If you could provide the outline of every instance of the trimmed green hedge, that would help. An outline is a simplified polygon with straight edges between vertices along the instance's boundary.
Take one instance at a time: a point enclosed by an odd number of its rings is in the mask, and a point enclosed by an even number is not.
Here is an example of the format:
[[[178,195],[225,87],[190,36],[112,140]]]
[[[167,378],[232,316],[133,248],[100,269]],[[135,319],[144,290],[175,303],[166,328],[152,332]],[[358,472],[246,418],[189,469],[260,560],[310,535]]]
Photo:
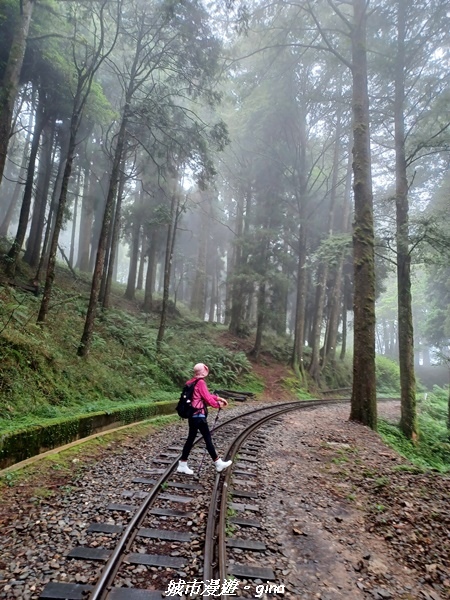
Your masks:
[[[23,460],[96,433],[147,419],[159,415],[166,415],[174,413],[177,402],[173,401],[134,404],[106,412],[101,412],[65,419],[57,419],[45,425],[31,427],[24,430],[0,436],[0,470]]]

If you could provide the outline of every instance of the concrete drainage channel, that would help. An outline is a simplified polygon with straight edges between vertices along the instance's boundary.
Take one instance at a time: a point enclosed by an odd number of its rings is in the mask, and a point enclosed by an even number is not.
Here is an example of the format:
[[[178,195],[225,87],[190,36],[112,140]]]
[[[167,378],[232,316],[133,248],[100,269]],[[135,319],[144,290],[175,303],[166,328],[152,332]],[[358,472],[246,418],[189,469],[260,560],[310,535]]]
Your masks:
[[[240,586],[244,597],[255,597],[255,593],[278,592],[275,571],[259,564],[253,557],[248,564],[237,560],[242,553],[255,555],[267,549],[258,516],[257,451],[264,443],[264,428],[269,427],[269,422],[287,411],[323,405],[331,401],[312,401],[271,405],[230,418],[217,428],[216,438],[234,439],[226,455],[234,458],[233,467],[222,474],[200,473],[196,479],[175,473],[181,447],[177,444],[168,446],[153,461],[152,468],[124,484],[128,488],[121,492],[121,500],[98,509],[99,517],[103,511],[106,518],[90,524],[88,531],[94,538],[91,546],[77,546],[69,550],[66,559],[75,561],[85,580],[97,579],[95,585],[72,582],[50,581],[39,596],[43,599],[76,600],[86,598],[93,600],[153,600],[165,598],[187,598],[202,597],[204,590],[200,587],[220,581],[222,596],[234,596],[232,586]],[[203,448],[197,445],[192,458],[196,472],[202,462]],[[255,438],[246,439],[262,426]],[[103,545],[94,540],[99,535]]]

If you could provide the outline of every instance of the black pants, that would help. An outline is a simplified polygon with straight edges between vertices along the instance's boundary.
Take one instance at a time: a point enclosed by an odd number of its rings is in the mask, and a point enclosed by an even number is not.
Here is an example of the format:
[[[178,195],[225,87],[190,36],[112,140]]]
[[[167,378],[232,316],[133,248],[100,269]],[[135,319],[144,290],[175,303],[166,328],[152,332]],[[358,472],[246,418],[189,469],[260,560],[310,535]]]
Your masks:
[[[206,447],[211,457],[215,461],[218,457],[211,438],[211,435],[206,418],[202,417],[192,417],[188,419],[189,427],[189,434],[182,451],[181,460],[186,462],[187,460],[199,430],[205,441]]]

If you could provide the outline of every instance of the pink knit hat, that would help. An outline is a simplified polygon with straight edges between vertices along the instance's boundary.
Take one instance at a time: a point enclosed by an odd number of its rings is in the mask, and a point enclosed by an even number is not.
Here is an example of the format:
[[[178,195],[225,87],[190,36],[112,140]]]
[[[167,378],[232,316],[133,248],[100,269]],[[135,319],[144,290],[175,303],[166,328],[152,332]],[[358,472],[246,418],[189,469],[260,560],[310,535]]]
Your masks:
[[[199,378],[203,378],[207,377],[209,372],[209,368],[204,364],[203,363],[199,363],[194,366],[194,377]]]

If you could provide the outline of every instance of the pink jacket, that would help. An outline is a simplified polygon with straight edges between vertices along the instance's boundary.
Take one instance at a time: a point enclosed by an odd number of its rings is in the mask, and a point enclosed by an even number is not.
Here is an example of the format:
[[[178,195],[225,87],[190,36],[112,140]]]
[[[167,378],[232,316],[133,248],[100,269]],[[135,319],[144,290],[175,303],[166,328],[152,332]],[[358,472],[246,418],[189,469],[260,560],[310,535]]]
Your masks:
[[[217,395],[210,394],[208,390],[207,386],[203,378],[199,378],[197,383],[194,389],[192,401],[192,406],[199,409],[196,415],[205,414],[205,408],[204,403],[210,406],[215,408],[219,408],[220,406]],[[197,378],[193,378],[186,383],[188,384],[192,382]]]

